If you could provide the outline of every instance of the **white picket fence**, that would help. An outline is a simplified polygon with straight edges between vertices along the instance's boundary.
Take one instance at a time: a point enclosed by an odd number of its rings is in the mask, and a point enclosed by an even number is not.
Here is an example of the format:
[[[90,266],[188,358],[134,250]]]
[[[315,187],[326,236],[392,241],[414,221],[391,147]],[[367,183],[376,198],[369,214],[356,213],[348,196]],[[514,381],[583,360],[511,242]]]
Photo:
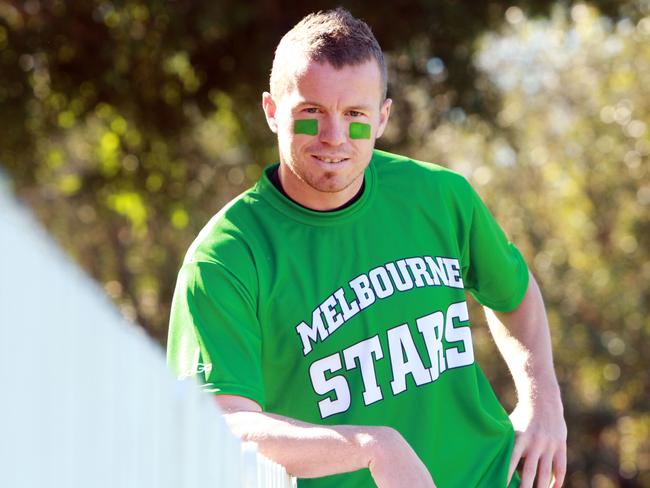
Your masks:
[[[282,467],[259,455],[253,446],[244,446],[228,431],[213,400],[191,380],[177,381],[167,369],[163,349],[135,325],[122,318],[99,286],[80,271],[10,193],[6,181],[0,172],[0,488],[87,488],[178,488],[206,487],[287,488],[296,486],[296,480],[288,476]]]

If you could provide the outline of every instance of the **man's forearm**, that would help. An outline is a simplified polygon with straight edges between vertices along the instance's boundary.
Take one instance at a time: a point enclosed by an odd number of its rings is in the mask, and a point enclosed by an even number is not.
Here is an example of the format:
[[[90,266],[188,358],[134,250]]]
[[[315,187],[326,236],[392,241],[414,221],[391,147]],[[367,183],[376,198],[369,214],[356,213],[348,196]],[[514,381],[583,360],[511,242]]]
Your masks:
[[[540,290],[531,274],[529,287],[520,305],[513,312],[505,313],[496,313],[489,309],[485,309],[489,326],[495,342],[510,370],[516,387],[519,399],[534,402],[541,398],[548,399],[552,397],[559,398],[560,393],[553,365],[552,349],[548,322]]]
[[[333,426],[320,426],[273,414],[261,412],[242,411],[226,414],[225,418],[232,431],[243,440],[255,442],[262,454],[284,466],[291,475],[304,478],[318,477],[354,471],[369,467],[373,454],[379,444],[396,441],[395,436],[388,428],[380,427],[343,425]]]
[[[231,430],[244,441],[255,442],[263,455],[284,466],[289,474],[302,478],[320,477],[368,468],[378,488],[399,488],[406,486],[413,488],[436,488],[428,470],[411,447],[397,431],[389,427],[344,425],[326,426],[312,424],[279,415],[263,412],[258,404],[250,399],[234,395],[217,395],[216,399]]]

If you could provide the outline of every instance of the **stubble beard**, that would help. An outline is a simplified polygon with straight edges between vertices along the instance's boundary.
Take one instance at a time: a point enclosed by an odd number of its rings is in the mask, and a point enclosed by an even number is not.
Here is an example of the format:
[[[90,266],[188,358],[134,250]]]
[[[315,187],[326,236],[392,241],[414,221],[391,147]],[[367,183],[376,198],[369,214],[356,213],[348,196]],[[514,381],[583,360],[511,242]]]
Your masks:
[[[295,164],[296,156],[292,155],[291,161],[287,161],[287,169],[290,171],[299,179],[314,190],[326,193],[338,193],[343,191],[353,185],[364,172],[364,168],[352,168],[355,172],[350,175],[345,173],[341,175],[336,171],[329,172],[311,171],[306,163],[302,167]]]

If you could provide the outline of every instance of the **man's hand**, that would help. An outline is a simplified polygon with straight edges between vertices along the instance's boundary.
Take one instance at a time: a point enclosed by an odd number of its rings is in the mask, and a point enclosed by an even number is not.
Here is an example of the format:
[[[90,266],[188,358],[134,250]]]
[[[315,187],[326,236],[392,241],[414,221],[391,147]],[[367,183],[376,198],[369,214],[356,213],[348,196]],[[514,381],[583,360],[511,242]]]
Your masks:
[[[567,428],[563,416],[562,404],[555,398],[541,398],[534,404],[520,402],[509,416],[515,431],[515,441],[508,473],[508,485],[520,460],[524,459],[521,488],[531,488],[537,475],[537,488],[548,488],[553,478],[552,488],[560,488],[564,480],[567,462],[566,451]]]

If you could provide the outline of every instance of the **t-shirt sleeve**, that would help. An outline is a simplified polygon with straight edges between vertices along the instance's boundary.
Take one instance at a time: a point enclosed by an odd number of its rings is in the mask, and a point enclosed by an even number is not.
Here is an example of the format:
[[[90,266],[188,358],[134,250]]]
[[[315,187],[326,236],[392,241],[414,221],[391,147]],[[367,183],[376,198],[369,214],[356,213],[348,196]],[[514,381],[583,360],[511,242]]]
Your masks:
[[[465,286],[479,303],[499,312],[508,312],[514,310],[520,303],[527,289],[529,277],[527,265],[518,249],[508,239],[484,203],[472,187],[467,183],[468,191],[467,196],[471,206],[468,231],[465,233],[463,275]]]
[[[216,262],[195,262],[186,263],[180,270],[172,302],[167,349],[167,365],[179,379],[198,374],[205,390],[217,394],[230,394],[243,396],[252,399],[265,408],[265,402],[261,362],[261,334],[256,312],[257,303],[254,292],[223,264]]]

